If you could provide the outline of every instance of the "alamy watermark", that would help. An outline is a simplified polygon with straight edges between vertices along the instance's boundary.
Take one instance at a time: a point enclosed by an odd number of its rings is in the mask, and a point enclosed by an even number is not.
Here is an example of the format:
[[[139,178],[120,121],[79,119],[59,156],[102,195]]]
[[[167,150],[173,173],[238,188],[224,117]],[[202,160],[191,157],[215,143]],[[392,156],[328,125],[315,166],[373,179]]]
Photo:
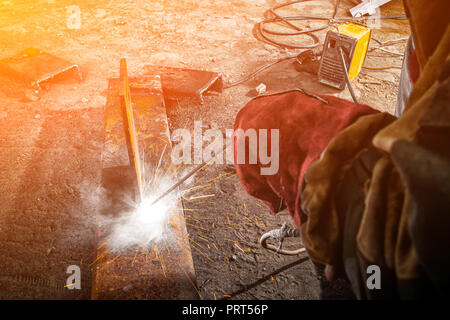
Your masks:
[[[195,121],[193,134],[187,129],[177,129],[173,131],[172,138],[174,145],[171,156],[172,161],[175,165],[184,164],[200,164],[204,163],[227,164],[260,164],[260,175],[274,175],[278,172],[279,166],[279,129],[248,129],[244,131],[243,129],[225,129],[225,139],[222,130],[218,129],[208,129],[203,132],[203,126],[201,121]]]
[[[381,270],[379,266],[377,265],[370,265],[369,267],[368,265],[366,272],[368,275],[366,282],[366,285],[369,290],[372,290],[377,289],[377,290],[381,289]]]
[[[81,288],[81,270],[79,266],[75,265],[71,265],[67,267],[66,273],[71,275],[67,278],[65,287],[70,290],[74,290],[75,289],[80,290]]]
[[[75,5],[73,5],[66,7],[67,17],[67,19],[66,24],[68,28],[72,30],[75,29],[80,29],[81,27],[81,11],[79,6]]]

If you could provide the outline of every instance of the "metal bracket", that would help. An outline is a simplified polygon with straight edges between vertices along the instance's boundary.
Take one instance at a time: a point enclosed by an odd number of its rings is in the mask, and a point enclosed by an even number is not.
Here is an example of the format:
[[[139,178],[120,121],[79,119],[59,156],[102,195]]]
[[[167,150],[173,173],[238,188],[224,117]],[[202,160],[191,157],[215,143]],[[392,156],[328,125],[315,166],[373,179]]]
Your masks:
[[[20,80],[30,87],[39,90],[44,83],[63,73],[70,71],[75,71],[79,81],[82,81],[82,75],[77,64],[74,64],[66,60],[40,50],[35,48],[29,48],[19,53],[12,57],[0,60],[0,72]]]
[[[144,67],[144,69],[147,75],[157,75],[161,76],[163,90],[165,98],[188,97],[197,97],[203,104],[203,95],[206,93],[221,93],[223,88],[223,81],[220,73],[206,71],[182,68],[178,68],[161,66],[154,66],[148,65]]]

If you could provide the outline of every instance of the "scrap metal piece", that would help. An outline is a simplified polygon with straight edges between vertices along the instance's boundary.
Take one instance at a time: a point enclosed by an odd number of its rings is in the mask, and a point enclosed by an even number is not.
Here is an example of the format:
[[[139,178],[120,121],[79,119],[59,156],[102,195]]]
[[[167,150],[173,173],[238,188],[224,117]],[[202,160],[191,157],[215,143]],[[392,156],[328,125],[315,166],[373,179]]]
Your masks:
[[[35,48],[29,48],[19,53],[12,57],[0,60],[0,73],[13,77],[24,82],[29,86],[35,89],[41,89],[41,85],[57,76],[70,71],[76,71],[77,76],[80,81],[83,79],[78,65]]]
[[[203,94],[207,92],[212,92],[221,93],[223,88],[223,83],[221,74],[214,72],[181,68],[158,66],[145,66],[144,70],[146,75],[160,75],[162,82],[163,91],[165,96],[169,98],[174,97],[198,97],[202,103],[203,101]]]
[[[359,17],[363,16],[367,14],[369,15],[373,15],[376,13],[376,9],[385,4],[391,1],[392,0],[364,0],[358,5],[350,9],[350,12],[353,17]]]

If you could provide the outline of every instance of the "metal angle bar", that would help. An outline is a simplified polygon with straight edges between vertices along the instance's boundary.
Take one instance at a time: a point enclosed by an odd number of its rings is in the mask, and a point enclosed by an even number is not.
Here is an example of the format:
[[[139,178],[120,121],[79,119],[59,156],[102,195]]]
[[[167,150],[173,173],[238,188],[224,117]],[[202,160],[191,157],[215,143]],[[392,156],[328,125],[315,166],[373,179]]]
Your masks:
[[[138,202],[142,201],[143,197],[142,169],[138,143],[137,140],[136,129],[134,120],[133,109],[131,101],[130,88],[128,78],[126,59],[122,58],[120,61],[120,76],[119,93],[123,116],[123,125],[127,144],[128,154],[130,162],[130,166],[134,166],[136,177],[138,192]]]

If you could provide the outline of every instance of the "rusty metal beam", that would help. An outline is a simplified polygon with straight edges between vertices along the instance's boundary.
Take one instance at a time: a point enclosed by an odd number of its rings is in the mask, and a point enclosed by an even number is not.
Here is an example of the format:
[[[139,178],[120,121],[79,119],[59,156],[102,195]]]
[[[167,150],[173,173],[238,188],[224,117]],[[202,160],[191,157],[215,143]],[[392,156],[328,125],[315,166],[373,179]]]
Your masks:
[[[139,166],[144,198],[151,196],[158,184],[147,185],[155,175],[155,171],[162,173],[167,172],[172,163],[170,158],[171,148],[168,125],[160,76],[150,76],[126,79],[123,68],[121,78],[110,79],[105,114],[105,141],[102,155],[103,177],[102,185],[107,191],[109,206],[102,210],[104,215],[113,216],[126,214],[132,209],[123,198],[129,197],[137,173],[130,165],[127,142],[124,127],[122,105],[133,107],[128,109],[133,120],[135,146],[140,153],[140,160]],[[98,228],[96,258],[92,264],[93,274],[92,299],[199,299],[192,257],[183,213],[178,210],[170,213],[167,225],[170,241],[163,240],[140,248],[128,248],[116,253],[108,242],[109,230],[105,227]]]

